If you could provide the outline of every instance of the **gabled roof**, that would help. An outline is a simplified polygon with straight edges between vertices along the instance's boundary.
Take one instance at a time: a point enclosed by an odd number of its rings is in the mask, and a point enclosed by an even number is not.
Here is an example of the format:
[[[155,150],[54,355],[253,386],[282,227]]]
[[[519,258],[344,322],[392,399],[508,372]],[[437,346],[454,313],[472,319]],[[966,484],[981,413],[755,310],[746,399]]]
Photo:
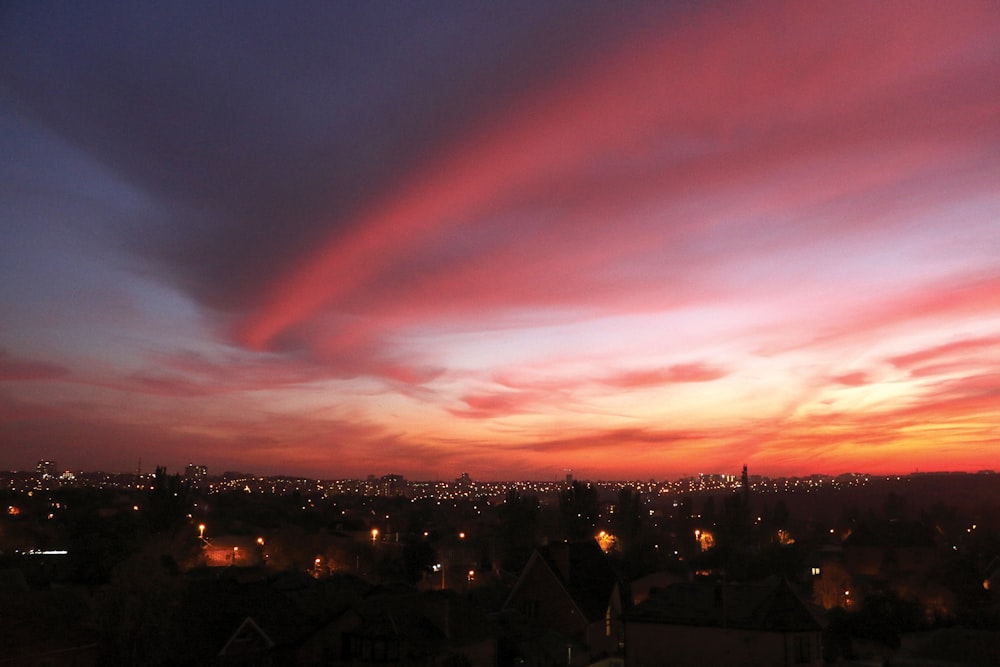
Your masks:
[[[650,598],[626,613],[626,621],[709,627],[722,627],[766,631],[818,631],[822,629],[822,623],[815,611],[796,594],[784,579],[756,584],[726,584],[706,582],[681,583],[655,590]]]
[[[461,644],[493,637],[496,629],[484,612],[466,598],[451,591],[414,591],[409,593],[393,593],[372,595],[352,607],[362,618],[362,625],[369,633],[391,635],[413,633],[425,636],[432,635],[447,639],[451,642]]]
[[[280,647],[294,645],[311,630],[308,619],[300,604],[286,592],[276,589],[263,580],[242,581],[234,577],[223,577],[209,580],[199,580],[186,587],[174,612],[178,631],[185,640],[176,647],[177,654],[175,658],[178,663],[203,663],[233,641],[235,628],[248,633],[254,626],[263,631],[271,642]],[[253,627],[246,623],[247,617],[253,618]],[[244,636],[252,639],[252,634]]]
[[[228,640],[219,652],[218,656],[224,656],[228,654],[233,646],[237,643],[253,644],[255,648],[262,650],[267,650],[275,647],[275,642],[263,631],[251,617],[247,616]],[[245,650],[245,648],[241,648],[241,652]]]
[[[551,571],[587,620],[591,622],[603,618],[618,580],[605,555],[595,540],[572,542],[557,542],[539,548],[532,555],[508,599],[507,605],[521,587],[526,576],[531,569],[543,565]]]
[[[495,641],[497,633],[496,625],[477,607],[467,599],[451,591],[374,594],[345,610],[344,614],[353,614],[358,620],[349,630],[352,635],[381,639],[397,638],[401,640],[407,654],[413,657],[442,655],[451,649],[484,641]]]

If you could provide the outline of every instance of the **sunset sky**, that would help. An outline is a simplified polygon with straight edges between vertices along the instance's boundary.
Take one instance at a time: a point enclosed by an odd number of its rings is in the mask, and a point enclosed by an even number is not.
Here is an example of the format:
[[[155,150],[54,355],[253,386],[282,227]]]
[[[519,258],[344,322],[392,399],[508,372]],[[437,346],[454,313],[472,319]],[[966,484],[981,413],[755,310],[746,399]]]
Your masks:
[[[44,458],[72,470],[181,469],[189,461],[224,470],[339,478],[396,473],[412,478],[554,479],[568,470],[587,479],[671,478],[701,472],[784,474],[1000,469],[1000,8],[996,1],[784,2],[139,2],[4,3],[0,9],[0,469],[28,469]]]

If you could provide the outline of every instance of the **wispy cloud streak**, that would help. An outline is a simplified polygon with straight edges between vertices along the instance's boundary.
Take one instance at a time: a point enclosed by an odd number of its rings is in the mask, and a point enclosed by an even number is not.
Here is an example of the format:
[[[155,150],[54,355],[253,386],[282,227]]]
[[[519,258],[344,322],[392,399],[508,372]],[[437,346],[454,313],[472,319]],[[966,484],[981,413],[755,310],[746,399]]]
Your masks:
[[[316,3],[242,6],[6,7],[0,13],[0,139],[11,155],[0,167],[0,299],[0,452],[80,460],[89,455],[118,466],[139,441],[175,466],[198,453],[219,466],[368,475],[388,464],[414,475],[552,473],[566,466],[600,475],[666,475],[751,464],[758,470],[791,473],[940,466],[987,467],[996,436],[1000,335],[1000,123],[1000,15],[990,3],[831,2],[705,3],[541,3],[516,1],[488,8],[461,2],[425,7]]]

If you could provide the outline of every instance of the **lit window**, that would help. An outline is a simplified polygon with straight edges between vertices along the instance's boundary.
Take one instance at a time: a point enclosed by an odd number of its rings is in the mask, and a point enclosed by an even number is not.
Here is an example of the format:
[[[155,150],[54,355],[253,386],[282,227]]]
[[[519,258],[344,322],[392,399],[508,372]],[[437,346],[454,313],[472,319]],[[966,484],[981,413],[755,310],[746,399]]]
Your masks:
[[[811,569],[811,572],[813,576],[819,576],[821,573],[821,568],[817,566],[813,566]]]

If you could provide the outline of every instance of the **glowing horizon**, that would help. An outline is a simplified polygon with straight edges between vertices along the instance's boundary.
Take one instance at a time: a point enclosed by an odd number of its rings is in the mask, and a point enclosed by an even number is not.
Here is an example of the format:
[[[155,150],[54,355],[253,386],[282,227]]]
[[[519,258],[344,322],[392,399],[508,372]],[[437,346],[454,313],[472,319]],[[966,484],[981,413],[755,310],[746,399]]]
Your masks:
[[[1000,437],[1000,82],[1000,14],[988,3],[773,3],[636,6],[633,13],[541,3],[489,15],[458,3],[439,12],[311,6],[312,12],[252,11],[218,33],[211,10],[130,10],[83,18],[19,8],[6,15],[12,40],[0,49],[0,135],[9,149],[0,204],[10,224],[0,239],[0,467],[25,468],[44,458],[75,469],[132,470],[137,458],[176,470],[190,461],[220,470],[330,478],[399,473],[411,478],[553,479],[565,468],[591,479],[671,478],[702,472],[790,475],[990,469]],[[259,37],[278,57],[247,45]]]

